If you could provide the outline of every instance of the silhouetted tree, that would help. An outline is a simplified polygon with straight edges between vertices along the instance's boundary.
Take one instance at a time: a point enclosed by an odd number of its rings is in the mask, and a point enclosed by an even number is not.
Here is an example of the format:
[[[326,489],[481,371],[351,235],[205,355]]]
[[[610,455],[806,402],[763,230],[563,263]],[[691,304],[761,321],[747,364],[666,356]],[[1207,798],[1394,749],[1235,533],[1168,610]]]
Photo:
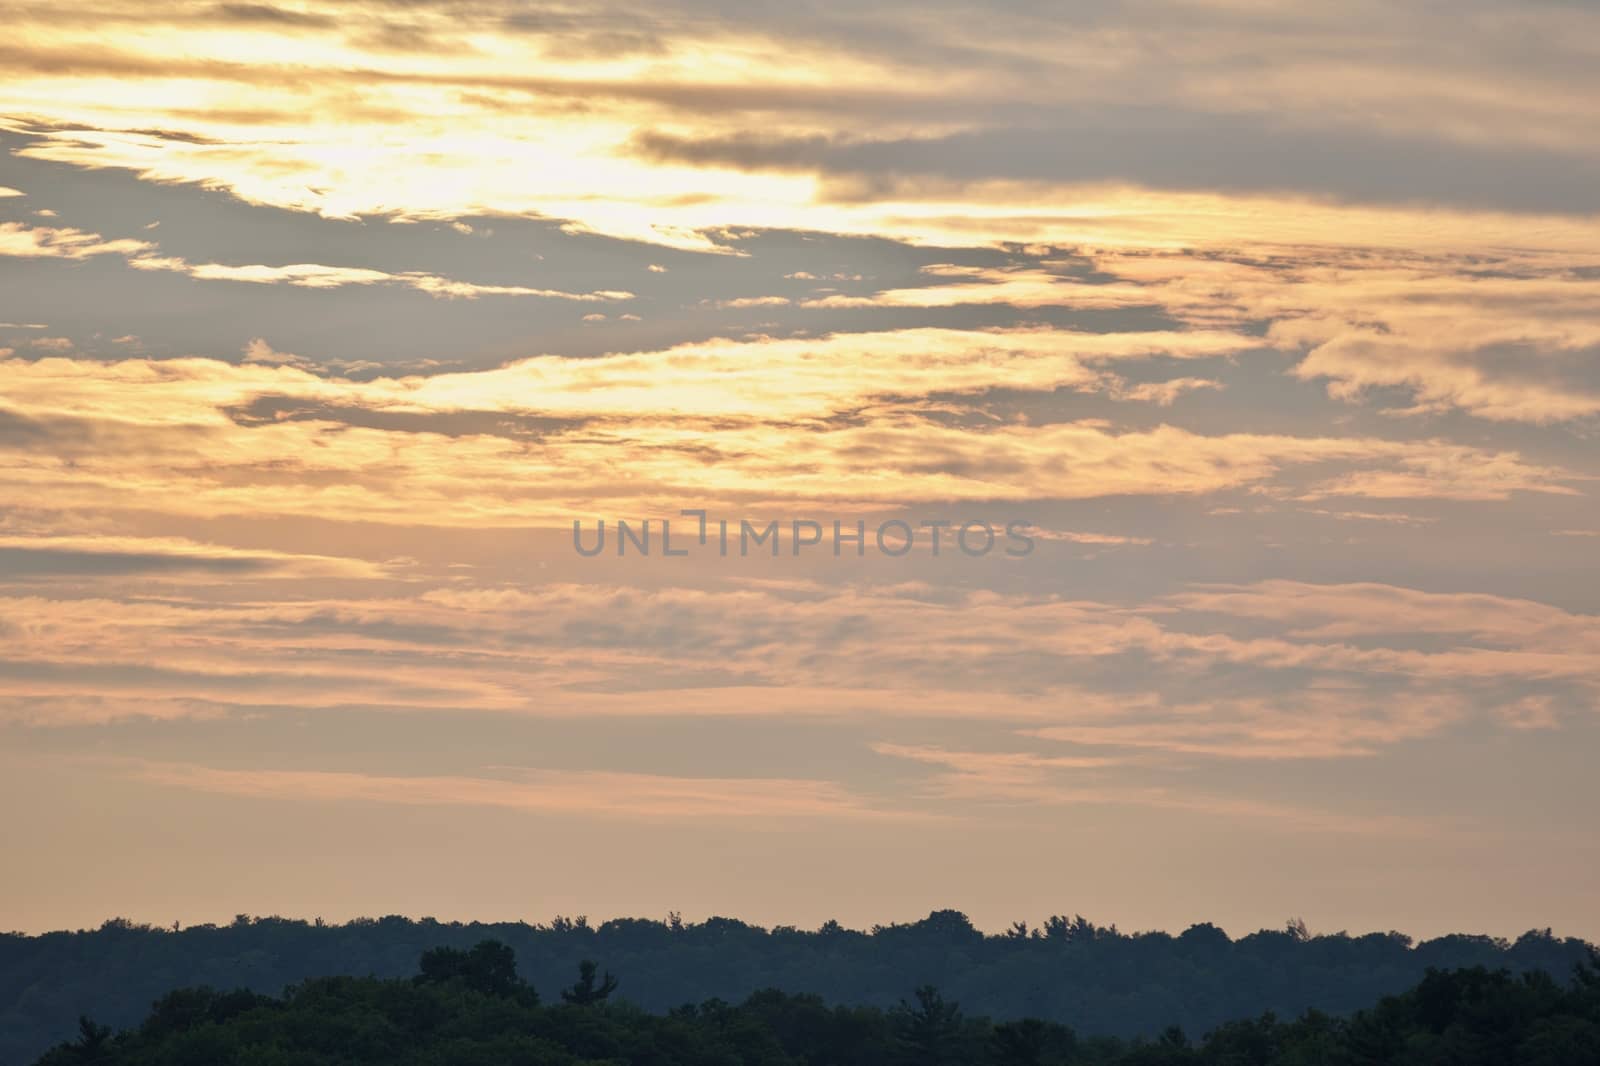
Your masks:
[[[1042,1066],[1046,1035],[1046,1025],[1037,1019],[1025,1019],[1021,1021],[1001,1024],[995,1027],[991,1038],[997,1066]]]
[[[601,984],[596,984],[597,965],[593,961],[583,960],[579,965],[580,979],[570,988],[562,990],[561,997],[566,1003],[577,1006],[588,1006],[605,1001],[618,986],[617,980],[607,971]]]
[[[957,1004],[945,1000],[934,985],[922,985],[915,990],[915,1005],[903,1001],[895,1010],[896,1029],[902,1045],[915,1063],[935,1063],[949,1060],[953,1049],[949,1046],[961,1028],[961,1013]]]
[[[79,1054],[80,1061],[91,1061],[100,1057],[105,1050],[105,1046],[112,1035],[112,1030],[107,1026],[97,1024],[85,1015],[80,1015],[78,1023],[80,1037],[74,1046]]]
[[[467,952],[443,946],[424,952],[420,961],[420,974],[416,979],[417,983],[460,981],[468,987],[488,995],[509,996],[520,993],[537,998],[536,993],[517,977],[514,951],[508,946],[496,940],[482,940]]]

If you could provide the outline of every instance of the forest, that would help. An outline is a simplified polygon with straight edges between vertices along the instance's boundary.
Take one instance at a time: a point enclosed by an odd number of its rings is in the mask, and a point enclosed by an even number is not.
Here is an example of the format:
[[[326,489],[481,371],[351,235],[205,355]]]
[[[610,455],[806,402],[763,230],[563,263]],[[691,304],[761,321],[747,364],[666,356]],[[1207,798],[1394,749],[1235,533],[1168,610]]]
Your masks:
[[[61,1041],[81,1039],[80,1015],[111,1031],[136,1026],[171,989],[210,987],[224,993],[186,993],[231,1019],[235,1009],[253,1025],[287,1024],[323,997],[357,997],[369,1013],[395,997],[434,997],[427,1010],[502,1013],[534,1008],[525,989],[540,989],[553,1005],[585,960],[597,960],[624,981],[607,1008],[607,1040],[662,1039],[686,1025],[705,1039],[703,1014],[781,1029],[798,1015],[884,1040],[920,989],[937,988],[940,1003],[959,1004],[965,1018],[1023,1024],[1048,1044],[1070,1030],[1082,1055],[1105,1046],[1094,1041],[1222,1032],[1268,1014],[1302,1025],[1331,1025],[1427,981],[1429,972],[1477,972],[1496,997],[1551,999],[1595,950],[1585,941],[1533,930],[1514,940],[1454,934],[1417,943],[1400,933],[1312,935],[1299,921],[1234,939],[1214,925],[1198,924],[1179,934],[1119,931],[1076,916],[1053,916],[1036,927],[1019,922],[1000,935],[985,935],[958,911],[938,911],[919,921],[852,931],[832,921],[813,931],[755,926],[725,917],[693,922],[628,919],[592,924],[581,916],[543,923],[463,924],[390,917],[337,924],[240,915],[231,924],[157,928],[116,919],[87,931],[0,935],[0,1066],[24,1066]],[[455,1001],[440,982],[410,983],[422,956],[441,949],[468,953],[487,939],[502,945],[518,961],[517,996]],[[987,1023],[972,1022],[959,1031],[987,1047]],[[608,1057],[572,1044],[561,1062]],[[539,1025],[593,1026],[557,1013]],[[239,1061],[332,1062],[293,1056]],[[808,1061],[792,1048],[771,1061]],[[1539,973],[1553,983],[1523,985],[1524,975]],[[258,997],[278,995],[296,989],[277,1005]],[[1591,1030],[1571,1021],[1575,1040]]]
[[[1600,1062],[1600,954],[1576,966],[1565,984],[1540,970],[1516,976],[1504,969],[1428,970],[1414,987],[1343,1019],[1313,1010],[1287,1022],[1270,1014],[1222,1024],[1194,1041],[1176,1024],[1152,1038],[1081,1037],[1069,1026],[1030,1018],[999,1022],[971,1016],[929,984],[891,1008],[828,1006],[821,997],[761,990],[736,1005],[716,998],[654,1015],[617,997],[621,982],[590,959],[580,962],[576,979],[547,1005],[536,988],[518,976],[513,949],[486,939],[467,950],[446,947],[425,951],[412,978],[323,977],[291,986],[279,997],[201,988],[172,991],[156,1001],[141,1025],[119,1033],[83,1015],[76,1038],[49,1050],[36,1066],[341,1066],[370,1063],[388,1066],[861,1066],[1195,1066],[1348,1066],[1390,1063],[1426,1066],[1584,1066]]]

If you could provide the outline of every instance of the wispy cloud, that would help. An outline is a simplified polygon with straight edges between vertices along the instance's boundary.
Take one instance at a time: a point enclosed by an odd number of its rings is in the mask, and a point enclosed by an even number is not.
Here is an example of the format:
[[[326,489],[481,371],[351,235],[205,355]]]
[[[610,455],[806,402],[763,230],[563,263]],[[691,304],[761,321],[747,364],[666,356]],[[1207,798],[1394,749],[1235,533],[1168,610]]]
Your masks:
[[[0,226],[0,256],[19,258],[57,258],[80,259],[109,254],[135,256],[149,252],[154,246],[147,242],[130,239],[107,240],[96,234],[68,228],[31,227],[21,223],[3,222]]]
[[[124,501],[185,514],[328,514],[403,522],[567,524],[576,513],[675,513],[684,498],[743,507],[870,500],[880,507],[935,500],[1067,500],[1124,495],[1187,496],[1268,484],[1291,468],[1341,464],[1345,472],[1313,482],[1301,495],[1502,501],[1517,492],[1576,496],[1582,475],[1504,451],[1444,442],[1241,433],[1206,435],[1170,425],[1121,432],[1098,422],[951,421],[922,406],[930,395],[1009,383],[1038,389],[1085,379],[1071,351],[1096,341],[1049,331],[978,334],[915,331],[821,341],[721,342],[670,351],[576,360],[544,356],[488,371],[356,382],[317,375],[297,363],[235,365],[201,359],[98,361],[51,358],[0,363],[7,414],[19,433],[0,472],[0,494],[20,504],[44,490],[64,506],[101,506],[108,486],[117,486]],[[431,433],[430,421],[471,414],[481,419],[473,435]],[[74,457],[71,466],[44,461],[28,444],[48,439]],[[214,458],[202,468],[190,461],[202,444]],[[383,421],[398,412],[415,417],[405,429]],[[521,429],[492,415],[541,419]]]
[[[438,297],[474,299],[483,296],[531,296],[587,302],[627,300],[634,295],[622,290],[581,293],[516,285],[496,285],[472,283],[421,272],[398,272],[305,263],[277,266],[192,263],[178,257],[161,255],[155,243],[127,238],[107,240],[95,234],[67,228],[29,227],[19,223],[0,223],[0,256],[27,258],[57,258],[80,259],[109,254],[124,256],[129,266],[140,270],[182,273],[201,281],[227,281],[267,285],[280,284],[313,289],[335,289],[347,286],[401,285]]]
[[[583,293],[515,285],[494,285],[471,283],[419,272],[392,273],[378,270],[310,264],[232,266],[213,263],[193,264],[177,258],[158,256],[143,256],[130,259],[128,264],[136,269],[179,272],[202,281],[228,281],[261,284],[285,284],[304,288],[323,289],[381,284],[401,285],[438,297],[474,299],[483,296],[531,296],[587,302],[630,300],[633,294],[621,290]]]
[[[97,714],[147,714],[152,700],[170,700],[169,716],[194,705],[377,706],[566,717],[961,719],[1023,725],[1037,737],[1083,746],[1111,766],[1120,751],[1268,760],[1366,756],[1514,706],[1536,690],[1551,715],[1578,713],[1600,697],[1600,628],[1594,618],[1542,604],[1378,586],[1275,583],[1191,592],[1139,606],[979,592],[956,598],[908,588],[748,587],[719,590],[586,585],[475,588],[458,580],[419,593],[369,574],[367,594],[316,598],[287,593],[228,603],[139,595],[117,600],[12,593],[0,599],[0,627],[11,623],[10,662],[50,665],[16,673],[9,682],[15,695],[48,698],[95,696]],[[325,563],[282,560],[286,573],[326,574]],[[97,576],[120,576],[132,595],[143,570],[133,567]],[[1206,678],[1226,679],[1226,692],[1197,696]]]
[[[341,771],[270,770],[234,770],[191,765],[145,763],[130,768],[136,777],[153,783],[207,793],[305,803],[352,802],[424,806],[488,807],[564,816],[588,816],[648,821],[896,818],[906,815],[876,808],[833,782],[791,779],[681,777],[589,770],[500,770],[496,776],[393,776]]]
[[[1159,785],[1133,786],[1103,781],[1080,781],[1084,773],[1116,764],[1116,760],[1088,757],[1054,756],[1028,752],[974,752],[878,743],[873,749],[881,754],[937,767],[944,771],[926,784],[925,795],[943,802],[993,804],[1005,807],[1034,806],[1111,806],[1140,807],[1199,815],[1228,821],[1275,822],[1310,831],[1385,836],[1438,835],[1444,828],[1434,821],[1397,814],[1357,814],[1205,793]]]

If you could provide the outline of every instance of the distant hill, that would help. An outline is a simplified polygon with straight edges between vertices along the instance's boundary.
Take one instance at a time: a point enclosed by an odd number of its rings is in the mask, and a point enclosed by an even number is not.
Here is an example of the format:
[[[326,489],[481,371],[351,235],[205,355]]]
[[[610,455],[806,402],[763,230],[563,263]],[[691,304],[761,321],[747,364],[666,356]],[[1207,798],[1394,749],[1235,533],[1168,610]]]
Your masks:
[[[1535,930],[1514,941],[1456,934],[1416,944],[1399,933],[1309,936],[1299,923],[1233,940],[1213,925],[1197,925],[1176,936],[1161,932],[1127,934],[1080,918],[1054,917],[1037,929],[1019,924],[1004,935],[985,936],[960,912],[940,911],[919,922],[854,931],[830,922],[817,931],[759,927],[723,917],[696,924],[629,919],[592,926],[584,919],[559,918],[548,925],[453,923],[390,917],[339,924],[241,916],[229,925],[160,930],[115,919],[93,931],[0,935],[0,1066],[24,1066],[55,1043],[75,1037],[81,1014],[118,1029],[143,1020],[154,1001],[173,988],[201,986],[272,994],[312,977],[347,975],[388,978],[414,975],[421,953],[439,947],[466,949],[488,938],[513,948],[522,978],[551,1002],[587,958],[625,979],[619,996],[651,1013],[713,999],[738,1002],[762,989],[815,994],[832,1003],[886,1008],[909,998],[919,986],[932,985],[970,1014],[1004,1020],[1032,1017],[1069,1026],[1081,1036],[1153,1036],[1176,1024],[1193,1035],[1268,1011],[1290,1019],[1312,1009],[1345,1015],[1419,983],[1430,967],[1546,972],[1562,982],[1591,955],[1588,943]]]

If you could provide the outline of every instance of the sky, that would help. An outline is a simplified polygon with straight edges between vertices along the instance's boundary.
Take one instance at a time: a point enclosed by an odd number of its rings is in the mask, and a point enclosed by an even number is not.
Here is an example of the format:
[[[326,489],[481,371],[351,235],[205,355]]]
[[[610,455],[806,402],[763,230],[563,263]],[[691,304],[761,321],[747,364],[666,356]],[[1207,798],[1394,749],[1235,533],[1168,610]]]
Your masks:
[[[1301,917],[1314,932],[1555,932],[1600,939],[1600,584],[1600,140],[1600,8],[1570,0],[1320,4],[1266,0],[822,3],[275,0],[264,3],[4,0],[0,65],[0,929],[92,928],[111,916],[184,925],[254,914],[512,919],[732,916],[767,924],[870,926],[957,907],[987,930],[1065,912],[1134,931],[1213,922],[1238,935]]]

